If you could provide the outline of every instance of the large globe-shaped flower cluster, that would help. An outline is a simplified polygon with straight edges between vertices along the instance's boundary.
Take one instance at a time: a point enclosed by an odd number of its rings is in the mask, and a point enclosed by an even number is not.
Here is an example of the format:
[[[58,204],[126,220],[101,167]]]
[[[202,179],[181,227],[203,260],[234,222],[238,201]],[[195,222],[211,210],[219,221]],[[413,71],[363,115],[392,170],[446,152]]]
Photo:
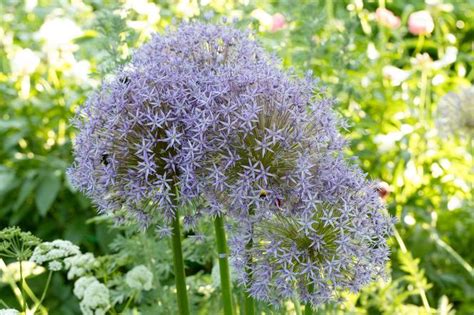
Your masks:
[[[390,219],[381,213],[382,206],[374,188],[356,166],[348,164],[342,154],[346,143],[337,131],[339,121],[332,111],[332,100],[324,99],[312,78],[301,79],[279,67],[276,59],[268,56],[252,38],[252,34],[236,29],[231,26],[190,23],[161,35],[154,36],[150,42],[136,51],[130,64],[123,69],[82,107],[75,122],[80,131],[75,143],[76,162],[70,172],[73,183],[93,199],[101,211],[120,217],[133,217],[145,227],[160,220],[171,221],[177,206],[197,199],[206,204],[195,211],[200,214],[227,215],[231,224],[230,234],[231,259],[239,280],[255,298],[276,303],[282,299],[298,295],[306,303],[317,305],[331,299],[339,288],[356,290],[381,273],[389,253],[384,239],[390,230]]]
[[[474,138],[474,86],[471,86],[461,89],[458,93],[450,92],[443,96],[438,103],[438,107],[436,121],[438,129],[440,130],[442,135],[449,135],[451,134],[470,139]]]
[[[91,97],[78,113],[75,126],[80,130],[75,142],[75,164],[70,173],[75,185],[91,197],[103,212],[114,212],[116,216],[133,214],[137,220],[145,225],[152,221],[155,215],[163,214],[166,219],[172,218],[179,191],[181,201],[187,201],[199,196],[202,185],[197,181],[198,171],[202,174],[203,158],[217,145],[211,135],[219,133],[225,138],[225,134],[246,124],[250,126],[258,109],[255,99],[258,90],[252,90],[253,82],[271,75],[268,58],[256,44],[248,38],[249,34],[229,27],[199,24],[185,24],[176,31],[170,31],[164,36],[157,35],[135,53],[130,64],[120,71],[112,81],[104,83],[101,91]]]

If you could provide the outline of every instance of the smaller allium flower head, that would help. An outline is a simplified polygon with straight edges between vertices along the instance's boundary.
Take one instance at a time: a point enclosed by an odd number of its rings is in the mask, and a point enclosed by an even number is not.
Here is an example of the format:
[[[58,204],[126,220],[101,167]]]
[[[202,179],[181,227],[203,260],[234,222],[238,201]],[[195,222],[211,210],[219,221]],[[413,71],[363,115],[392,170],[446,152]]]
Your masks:
[[[438,104],[437,119],[437,125],[440,131],[446,135],[449,134],[457,135],[468,138],[474,138],[474,86],[462,89],[459,93],[451,92],[442,97]]]
[[[14,309],[0,309],[0,315],[17,315],[21,313],[18,310]]]
[[[153,276],[152,272],[144,265],[140,265],[135,267],[131,270],[125,275],[125,281],[130,288],[138,290],[142,290],[147,291],[152,288]]]
[[[375,15],[377,22],[384,26],[389,28],[392,29],[396,29],[400,26],[401,22],[399,17],[395,16],[393,12],[385,8],[377,8]]]
[[[410,14],[408,22],[408,26],[409,32],[415,35],[427,35],[432,33],[434,29],[434,22],[432,17],[430,13],[425,10],[420,10],[422,11],[417,11]]]
[[[332,301],[339,301],[339,292],[349,290],[356,292],[373,280],[384,276],[385,265],[389,256],[389,249],[386,243],[386,237],[391,234],[391,219],[382,213],[383,205],[374,184],[367,181],[356,167],[346,165],[344,160],[337,158],[332,160],[325,158],[310,168],[307,174],[311,179],[308,184],[311,194],[292,196],[297,199],[292,205],[293,209],[282,209],[280,213],[276,212],[253,224],[252,240],[253,246],[244,250],[251,259],[246,261],[246,268],[251,270],[249,277],[244,282],[249,287],[249,291],[255,298],[276,304],[288,298],[299,297],[304,303],[316,306]],[[235,251],[234,255],[245,260],[244,255]]]

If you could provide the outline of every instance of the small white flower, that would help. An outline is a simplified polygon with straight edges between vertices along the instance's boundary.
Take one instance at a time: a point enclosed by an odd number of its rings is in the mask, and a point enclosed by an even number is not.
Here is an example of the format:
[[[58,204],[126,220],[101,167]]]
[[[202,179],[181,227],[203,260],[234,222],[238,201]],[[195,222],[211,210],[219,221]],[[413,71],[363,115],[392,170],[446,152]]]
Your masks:
[[[84,60],[78,61],[74,60],[69,60],[71,61],[71,65],[70,69],[65,69],[64,74],[68,77],[74,79],[78,81],[78,83],[90,83],[91,79],[90,80],[89,76],[91,72],[91,66],[89,62],[90,61]]]
[[[405,168],[404,175],[407,180],[412,184],[415,186],[421,185],[423,178],[423,169],[419,167],[411,160],[407,164]]]
[[[259,21],[260,26],[259,29],[261,31],[266,31],[270,30],[273,23],[273,20],[272,15],[262,9],[256,9],[251,12],[251,17],[254,18]]]
[[[143,290],[147,291],[152,288],[153,274],[148,268],[143,265],[140,265],[135,267],[127,273],[125,277],[125,281],[129,287],[139,290]]]
[[[410,214],[406,214],[408,215],[405,215],[403,221],[404,219],[405,224],[410,225],[410,226],[415,224],[416,223],[416,219]]]
[[[17,282],[19,282],[21,278],[20,273],[20,262],[12,262],[7,265],[0,273],[1,274],[0,278],[0,282],[7,283],[12,279]],[[27,278],[33,276],[39,275],[45,272],[45,268],[42,267],[32,262],[28,261],[21,261],[22,271],[23,278]]]
[[[384,134],[379,134],[374,137],[374,141],[376,145],[377,143],[377,148],[379,152],[386,152],[392,150],[395,146],[397,141],[401,140],[402,136],[404,135],[399,132],[390,132],[392,133]]]
[[[448,46],[444,55],[441,59],[434,62],[433,61],[433,65],[432,65],[434,69],[439,69],[443,67],[445,67],[455,62],[457,58],[458,53],[458,49],[456,47],[450,46],[449,47]]]
[[[64,261],[67,270],[69,269],[67,276],[68,279],[71,279],[82,276],[94,268],[97,263],[92,253],[87,253],[85,254],[81,254],[66,258]]]
[[[127,21],[127,25],[135,29],[143,31],[145,34],[149,35],[153,30],[156,25],[160,19],[160,8],[153,3],[147,1],[149,0],[135,0],[133,1],[127,1],[124,8],[125,10],[132,9],[137,12],[140,16],[139,20]]]
[[[375,60],[379,58],[380,56],[380,54],[376,48],[373,42],[370,42],[367,47],[367,55],[370,60]]]
[[[400,130],[398,131],[391,132],[387,134],[379,134],[374,137],[374,142],[377,144],[379,152],[386,152],[392,150],[395,146],[396,142],[400,141],[402,138],[408,134],[412,133],[414,131],[413,127],[407,124],[404,124],[400,126]]]
[[[454,211],[452,210],[458,209],[462,207],[462,200],[459,198],[455,196],[454,196],[450,198],[447,205],[449,211]]]
[[[438,74],[434,76],[432,80],[432,84],[435,86],[437,86],[445,82],[446,80],[445,76],[442,74]]]
[[[197,1],[185,0],[179,0],[176,5],[175,8],[177,12],[178,15],[181,16],[188,18],[198,15],[199,15],[199,6]]]
[[[57,49],[66,47],[70,45],[72,40],[82,35],[82,31],[80,27],[73,21],[67,18],[55,17],[56,18],[47,19],[45,23],[41,27],[39,30],[38,35],[39,38],[45,41],[47,48],[52,49]]]
[[[92,314],[96,315],[100,314],[104,314],[108,307],[110,302],[110,294],[108,288],[103,284],[96,280],[87,287],[84,292],[83,298],[80,304],[80,307],[84,315],[85,314]]]
[[[30,13],[31,12],[36,8],[38,4],[38,0],[26,0],[25,3],[25,11]]]
[[[48,265],[48,269],[52,271],[58,271],[62,269],[62,266],[61,262],[54,260],[56,261],[51,261]]]
[[[385,78],[391,81],[392,86],[398,86],[409,77],[411,73],[408,71],[406,71],[391,65],[388,65],[383,67],[382,71]]]
[[[22,49],[16,52],[11,59],[11,70],[14,75],[28,75],[34,72],[40,63],[40,59],[36,53],[31,50],[27,48],[28,49]]]
[[[79,278],[75,283],[73,292],[75,296],[81,300],[80,305],[81,310],[83,314],[87,314],[96,315],[104,314],[108,308],[110,303],[110,294],[108,288],[103,284],[98,281],[95,277],[88,276]]]
[[[89,276],[85,276],[87,277],[82,277],[77,280],[74,285],[73,293],[78,299],[82,299],[87,288],[93,283],[98,281],[95,277]]]
[[[20,314],[20,312],[14,309],[0,309],[0,315],[15,315]]]
[[[80,254],[79,247],[75,245],[68,241],[62,240],[55,240],[51,242],[46,242],[42,243],[35,248],[30,260],[31,261],[41,265],[48,262],[50,268],[57,268],[59,263],[61,265],[63,259],[68,257],[73,256]],[[61,268],[57,269],[50,269],[53,270],[60,270]]]

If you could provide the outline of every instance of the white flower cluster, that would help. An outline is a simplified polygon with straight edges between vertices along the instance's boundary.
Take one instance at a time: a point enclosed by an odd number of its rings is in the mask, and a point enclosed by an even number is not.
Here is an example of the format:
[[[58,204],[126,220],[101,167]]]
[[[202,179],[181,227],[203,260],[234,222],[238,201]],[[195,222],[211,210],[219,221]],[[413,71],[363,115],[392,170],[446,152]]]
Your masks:
[[[97,265],[97,261],[92,253],[87,253],[83,254],[79,254],[65,259],[64,258],[65,268],[69,270],[67,276],[68,279],[72,279],[74,278],[83,276],[90,271]]]
[[[133,289],[148,291],[152,288],[153,274],[148,268],[143,265],[138,265],[128,272],[125,277],[125,281],[128,286]]]
[[[20,312],[14,309],[0,309],[0,315],[16,315],[20,314]]]
[[[55,240],[51,242],[46,242],[42,243],[35,248],[30,260],[31,261],[41,265],[48,263],[48,269],[55,271],[61,270],[63,265],[61,261],[65,258],[81,254],[78,246],[68,241],[64,240]]]
[[[73,292],[75,296],[81,300],[80,305],[81,312],[85,315],[101,315],[105,314],[110,304],[110,294],[108,289],[105,285],[101,283],[94,277],[90,276],[86,276],[78,279],[75,283]]]

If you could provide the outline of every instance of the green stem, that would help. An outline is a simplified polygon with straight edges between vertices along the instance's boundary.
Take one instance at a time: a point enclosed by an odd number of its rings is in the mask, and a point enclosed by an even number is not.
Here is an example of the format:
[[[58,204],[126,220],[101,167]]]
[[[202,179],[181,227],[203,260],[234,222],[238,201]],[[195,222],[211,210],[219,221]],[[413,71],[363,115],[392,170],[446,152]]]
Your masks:
[[[414,54],[415,58],[416,56],[416,55],[420,53],[422,48],[423,48],[425,39],[425,35],[419,35],[418,38]]]
[[[420,297],[425,308],[428,314],[432,311],[431,310],[428,300],[426,296],[426,293],[422,286],[417,283],[417,287],[419,292]],[[391,224],[395,238],[397,241],[402,252],[402,253],[406,254],[408,251],[406,246],[398,231],[395,226],[395,225]],[[384,211],[387,216],[389,214],[388,213],[386,209]]]
[[[296,315],[302,315],[301,310],[301,306],[299,301],[295,298],[293,301],[293,302],[295,309]]]
[[[128,300],[123,309],[123,311],[128,310],[128,308],[130,305],[132,301],[135,297],[135,293],[131,295]]]
[[[334,17],[334,9],[333,0],[326,0],[325,4],[327,17],[329,21],[333,19]]]
[[[37,302],[35,308],[34,306],[34,310],[35,310],[41,306],[46,296],[46,294],[50,285],[51,280],[53,271],[49,271],[47,280],[41,296],[39,301]]]
[[[421,81],[420,102],[419,106],[420,114],[420,121],[423,127],[427,128],[428,120],[428,106],[427,102],[428,76],[428,70],[424,64],[422,69],[421,76]]]
[[[469,273],[471,277],[474,277],[474,273],[473,269],[468,262],[463,259],[452,247],[441,239],[435,229],[432,229],[431,234],[432,232],[432,238],[435,240],[436,244],[445,250]]]
[[[223,216],[217,216],[214,221],[217,247],[219,264],[221,288],[224,310],[224,315],[232,315],[233,313],[232,293],[231,286],[229,266],[228,259],[228,254],[224,222]]]
[[[244,292],[244,303],[245,315],[255,315],[255,311],[254,300],[247,292]]]
[[[304,314],[305,315],[311,315],[313,314],[311,304],[309,303],[305,305]],[[311,295],[312,294],[314,290],[314,285],[312,282],[310,285],[309,283],[308,290]]]
[[[22,307],[22,311],[25,312],[26,312],[27,305],[26,301],[24,284],[23,269],[22,264],[23,266],[23,262],[21,259],[19,262],[20,277],[20,281],[21,295],[23,299]]]
[[[4,306],[4,307],[8,309],[9,308],[10,308],[1,298],[0,300],[0,304]]]
[[[6,279],[20,306],[20,308],[23,304],[23,296],[21,295],[21,291],[12,275],[9,272],[5,263],[1,257],[0,259],[0,271],[2,272]]]
[[[180,315],[189,315],[188,297],[187,295],[185,278],[184,263],[182,251],[181,237],[179,217],[178,208],[176,208],[175,213],[175,218],[173,219],[172,226],[173,230],[172,237],[172,243],[174,266],[176,287],[177,293],[178,310]]]
[[[249,288],[244,288],[244,303],[245,315],[254,315],[255,313],[255,303],[253,297],[249,294],[247,290]],[[253,246],[253,241],[251,237],[249,241],[246,245],[246,249],[250,251],[251,250]],[[246,268],[246,272],[249,278],[251,277],[251,272],[249,264],[251,263],[252,259],[252,257],[248,258],[250,259],[249,263]],[[252,207],[250,210],[249,208],[249,214],[251,218],[254,214],[254,210]],[[253,235],[253,225],[251,228],[251,235]]]
[[[32,289],[31,289],[25,281],[25,291],[26,293],[30,298],[33,302],[33,303],[37,304],[39,301]],[[41,310],[42,314],[47,314],[47,310],[42,306],[40,306],[39,309]],[[28,314],[32,313],[37,314],[30,310],[27,305],[27,312]]]

